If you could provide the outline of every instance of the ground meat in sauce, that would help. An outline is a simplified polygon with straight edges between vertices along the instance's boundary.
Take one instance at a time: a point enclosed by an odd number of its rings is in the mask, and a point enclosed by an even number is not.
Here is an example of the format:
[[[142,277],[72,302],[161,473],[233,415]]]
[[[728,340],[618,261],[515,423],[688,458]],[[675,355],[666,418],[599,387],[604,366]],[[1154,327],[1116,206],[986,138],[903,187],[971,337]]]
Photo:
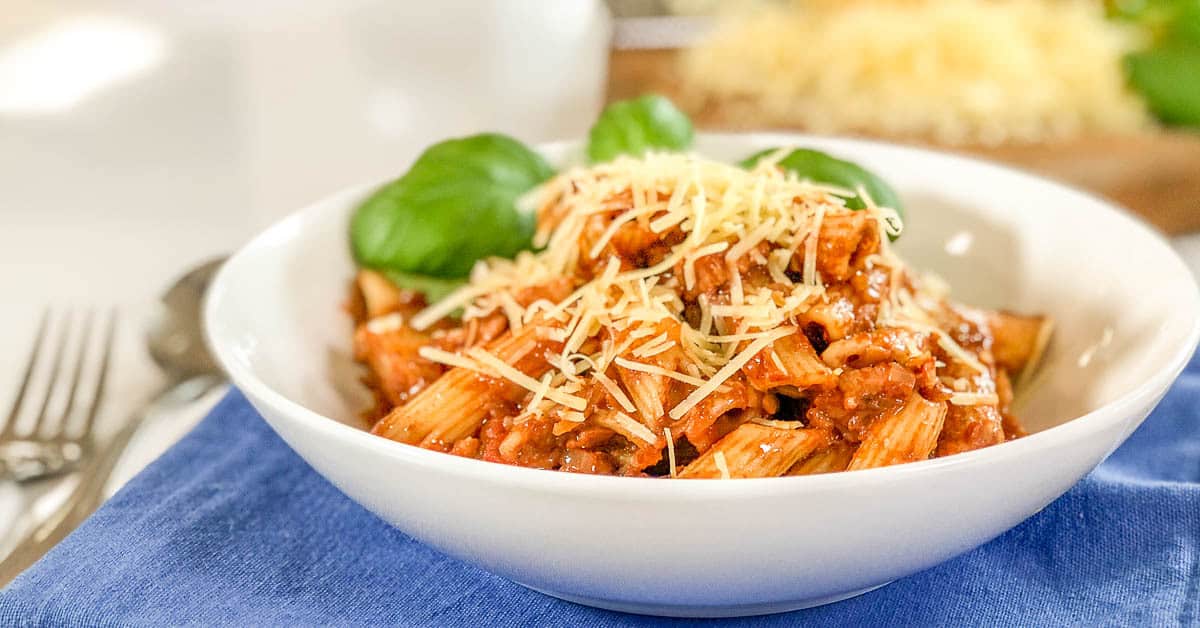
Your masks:
[[[845,409],[852,411],[860,411],[874,413],[887,411],[897,407],[910,396],[915,387],[916,377],[911,371],[894,362],[889,362],[843,372],[838,379],[838,388],[843,394]]]

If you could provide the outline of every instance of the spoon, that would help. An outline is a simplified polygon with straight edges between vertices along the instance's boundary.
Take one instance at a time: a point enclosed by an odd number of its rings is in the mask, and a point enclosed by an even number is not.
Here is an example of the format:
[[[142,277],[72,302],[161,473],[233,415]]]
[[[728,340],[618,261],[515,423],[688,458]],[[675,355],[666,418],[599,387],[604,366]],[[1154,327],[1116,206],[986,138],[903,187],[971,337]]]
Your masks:
[[[203,322],[204,300],[211,282],[226,258],[222,257],[210,260],[191,269],[170,286],[161,298],[161,307],[152,322],[146,336],[148,353],[167,378],[159,393],[152,398],[138,414],[142,418],[153,416],[163,410],[194,401],[226,380],[223,373],[208,349],[205,338]]]
[[[147,334],[147,344],[149,353],[158,366],[166,373],[172,386],[194,377],[221,376],[221,371],[209,350],[205,341],[203,325],[203,304],[209,285],[226,258],[222,257],[206,262],[192,269],[175,282],[161,298],[163,308]]]
[[[225,382],[224,375],[209,351],[205,340],[203,322],[203,306],[209,285],[226,258],[220,256],[191,269],[170,286],[160,299],[161,306],[152,321],[146,335],[148,353],[167,378],[161,390],[139,413],[143,423],[197,400]],[[110,481],[100,497],[108,497],[148,463],[163,453],[177,438],[152,438],[137,446],[124,445],[122,449],[127,455],[119,457],[114,463]]]
[[[219,258],[207,262],[191,270],[174,283],[162,297],[163,308],[147,333],[147,345],[150,355],[167,377],[161,391],[151,397],[92,458],[84,463],[79,473],[79,481],[61,505],[45,520],[38,523],[0,564],[0,587],[4,586],[56,544],[92,513],[105,496],[105,486],[135,433],[147,418],[198,399],[224,382],[224,376],[208,350],[203,333],[203,303],[208,286],[225,258]]]

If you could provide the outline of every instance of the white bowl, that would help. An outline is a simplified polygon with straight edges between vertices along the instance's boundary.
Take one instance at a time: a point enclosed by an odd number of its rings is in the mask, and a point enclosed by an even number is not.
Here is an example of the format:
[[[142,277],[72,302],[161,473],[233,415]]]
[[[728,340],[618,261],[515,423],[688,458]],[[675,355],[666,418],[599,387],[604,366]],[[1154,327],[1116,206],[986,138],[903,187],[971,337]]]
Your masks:
[[[1115,449],[1146,417],[1182,369],[1200,338],[1200,300],[1193,277],[1161,237],[1135,219],[1102,200],[1029,175],[966,158],[877,143],[786,135],[702,135],[695,150],[714,159],[735,160],[764,147],[791,144],[813,146],[862,163],[893,183],[907,204],[909,221],[900,245],[910,263],[942,274],[964,302],[1052,314],[1060,324],[1040,380],[1022,410],[1032,436],[967,454],[885,468],[809,477],[679,481],[588,476],[518,468],[456,457],[390,441],[367,433],[356,419],[360,408],[338,381],[349,351],[351,324],[341,308],[354,267],[347,248],[347,222],[353,208],[374,186],[353,188],[316,203],[269,229],[228,261],[212,289],[206,315],[211,344],[232,379],[280,436],[322,475],[363,506],[413,537],[456,557],[539,591],[584,604],[639,613],[686,616],[722,616],[770,613],[822,604],[853,596],[964,553],[1011,528],[1057,498]],[[580,153],[577,143],[541,147],[551,162],[570,162]]]

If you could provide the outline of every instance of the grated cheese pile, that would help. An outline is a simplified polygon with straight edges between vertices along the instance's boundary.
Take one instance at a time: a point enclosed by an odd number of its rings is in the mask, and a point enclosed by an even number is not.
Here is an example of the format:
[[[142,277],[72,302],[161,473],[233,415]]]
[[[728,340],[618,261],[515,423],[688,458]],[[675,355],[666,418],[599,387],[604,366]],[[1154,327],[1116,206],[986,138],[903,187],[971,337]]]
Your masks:
[[[678,405],[663,409],[675,421],[719,388],[755,355],[778,339],[797,332],[793,320],[822,298],[825,288],[816,266],[817,243],[824,218],[849,211],[840,196],[848,192],[802,181],[774,166],[785,149],[748,170],[683,154],[651,154],[641,159],[623,157],[607,164],[567,171],[536,190],[528,200],[543,208],[535,243],[542,251],[520,253],[514,260],[490,259],[476,264],[469,284],[414,316],[410,323],[422,330],[460,308],[465,320],[502,313],[514,332],[532,326],[534,336],[562,343],[562,350],[545,358],[553,368],[539,379],[530,376],[480,347],[456,354],[425,346],[419,353],[429,360],[507,379],[533,394],[517,422],[549,413],[563,421],[581,423],[588,417],[589,407],[582,394],[586,376],[603,386],[621,409],[603,417],[605,426],[636,440],[653,444],[660,437],[639,421],[633,401],[607,374],[611,365],[675,379],[695,388]],[[619,226],[640,219],[660,235],[677,226],[683,237],[660,262],[646,268],[623,268],[619,258],[598,259]],[[727,302],[715,303],[699,297],[700,323],[694,328],[686,322],[680,292],[696,280],[690,266],[704,255],[719,255],[735,278]],[[877,260],[899,271],[903,265],[889,250],[888,235],[903,229],[896,211],[867,201],[866,216],[878,222],[881,251]],[[562,301],[536,300],[523,307],[514,295],[563,277],[582,278],[574,291]],[[743,286],[738,279],[737,262],[747,256],[767,266],[776,283],[761,287]],[[584,249],[580,244],[586,220],[600,212],[617,213],[596,245]],[[928,319],[911,297],[897,296],[886,310],[894,320]],[[684,357],[673,370],[656,363],[655,357],[677,347]],[[785,273],[789,258],[803,252],[803,272],[798,276]],[[768,241],[773,254],[763,257],[757,245]],[[931,327],[927,331],[954,342]]]
[[[1086,0],[809,0],[780,5],[755,3],[756,11],[742,11],[721,22],[708,39],[683,54],[680,66],[686,93],[681,96],[690,110],[712,110],[733,126],[789,126],[830,133],[861,133],[935,141],[948,144],[989,144],[1041,141],[1084,134],[1137,132],[1151,125],[1145,106],[1127,87],[1121,58],[1136,43],[1122,27],[1105,19],[1102,3]]]

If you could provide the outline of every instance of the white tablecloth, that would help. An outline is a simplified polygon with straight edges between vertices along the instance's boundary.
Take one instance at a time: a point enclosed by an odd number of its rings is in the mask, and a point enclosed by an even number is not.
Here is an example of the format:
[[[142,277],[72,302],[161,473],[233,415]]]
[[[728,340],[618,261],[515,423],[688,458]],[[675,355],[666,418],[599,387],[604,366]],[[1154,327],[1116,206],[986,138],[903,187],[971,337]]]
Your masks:
[[[0,0],[0,281],[5,295],[0,315],[0,422],[7,412],[42,310],[119,307],[121,324],[113,378],[102,422],[110,427],[144,401],[162,379],[144,351],[144,333],[159,293],[189,266],[234,249],[276,218],[345,185],[397,175],[424,146],[450,136],[495,129],[534,142],[584,134],[602,104],[610,20],[600,0],[577,2],[550,0],[459,0],[397,3],[384,0],[317,0],[313,2],[137,2]],[[198,412],[146,429],[120,476],[126,476],[187,428]],[[12,518],[11,485],[0,488],[0,530]]]

